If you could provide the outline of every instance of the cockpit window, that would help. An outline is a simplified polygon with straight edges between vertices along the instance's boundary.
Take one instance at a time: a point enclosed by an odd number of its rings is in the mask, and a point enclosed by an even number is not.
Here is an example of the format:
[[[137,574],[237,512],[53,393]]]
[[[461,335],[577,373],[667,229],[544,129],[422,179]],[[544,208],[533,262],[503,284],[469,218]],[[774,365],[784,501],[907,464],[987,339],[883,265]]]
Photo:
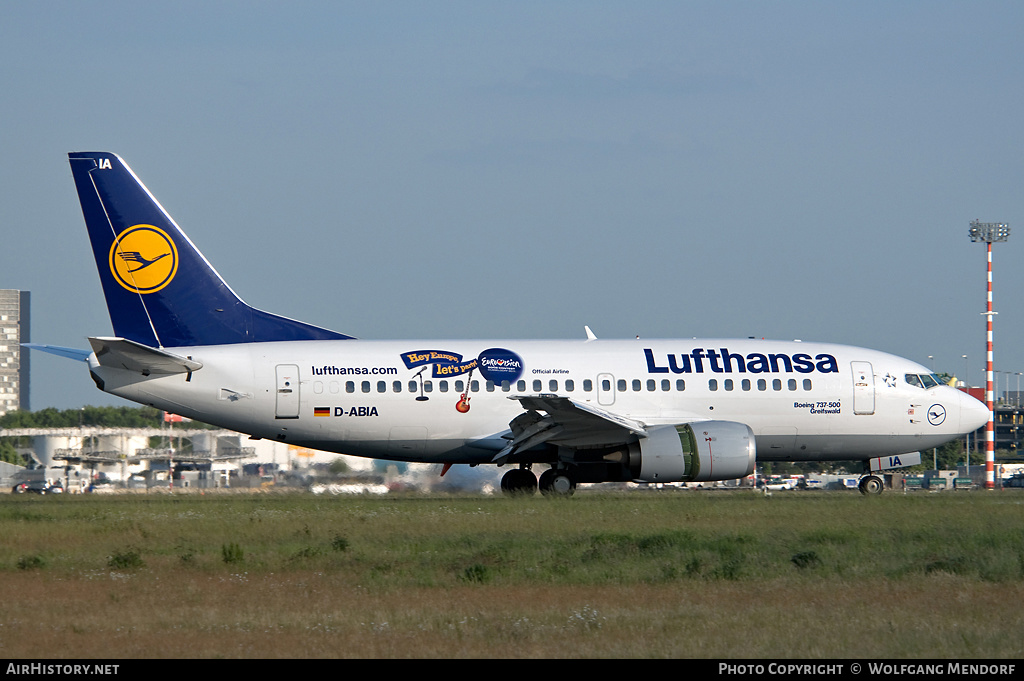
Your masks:
[[[933,374],[924,374],[920,375],[912,374],[906,374],[905,377],[906,384],[924,389],[930,389],[943,383],[937,375]]]

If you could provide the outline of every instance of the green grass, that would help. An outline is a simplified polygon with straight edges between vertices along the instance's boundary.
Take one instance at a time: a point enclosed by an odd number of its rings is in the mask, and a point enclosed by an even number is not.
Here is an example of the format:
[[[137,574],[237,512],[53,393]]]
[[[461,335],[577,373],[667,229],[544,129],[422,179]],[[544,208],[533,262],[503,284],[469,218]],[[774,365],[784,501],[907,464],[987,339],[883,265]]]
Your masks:
[[[664,491],[578,495],[572,499],[421,496],[324,498],[305,494],[0,497],[0,572],[17,598],[0,602],[0,631],[9,657],[40,656],[49,632],[75,630],[78,646],[62,647],[68,657],[149,657],[144,640],[160,641],[161,656],[349,656],[916,657],[1000,657],[1021,655],[1022,615],[1018,615],[1024,571],[1024,493],[888,494],[874,498],[844,492],[773,494]],[[118,625],[132,629],[130,638],[118,637]]]

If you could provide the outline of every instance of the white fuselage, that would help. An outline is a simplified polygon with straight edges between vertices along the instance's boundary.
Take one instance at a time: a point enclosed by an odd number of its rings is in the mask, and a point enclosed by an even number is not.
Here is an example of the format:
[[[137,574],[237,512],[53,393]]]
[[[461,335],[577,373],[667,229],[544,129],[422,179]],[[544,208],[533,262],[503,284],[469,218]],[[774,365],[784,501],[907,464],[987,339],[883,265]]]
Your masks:
[[[981,426],[989,415],[982,402],[943,384],[925,388],[907,378],[931,373],[922,365],[884,352],[833,344],[731,339],[558,341],[294,341],[172,348],[173,352],[201,363],[203,368],[188,374],[146,376],[89,361],[91,369],[111,394],[259,437],[335,452],[375,458],[448,463],[487,463],[508,441],[509,423],[525,410],[513,395],[556,394],[650,426],[720,420],[744,423],[754,432],[758,460],[855,460],[928,449]],[[511,381],[486,380],[486,349],[499,349],[519,362]]]

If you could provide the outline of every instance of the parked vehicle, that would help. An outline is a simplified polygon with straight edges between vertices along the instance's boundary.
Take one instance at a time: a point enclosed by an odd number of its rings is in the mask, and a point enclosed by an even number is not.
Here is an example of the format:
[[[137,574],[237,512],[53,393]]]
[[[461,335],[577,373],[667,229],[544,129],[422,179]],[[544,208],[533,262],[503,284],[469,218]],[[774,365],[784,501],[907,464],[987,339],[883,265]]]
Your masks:
[[[796,489],[800,480],[792,478],[786,478],[784,479],[772,479],[768,481],[766,485],[768,490],[776,491]]]
[[[63,486],[59,481],[54,485],[45,480],[34,480],[16,484],[12,489],[12,493],[33,493],[42,495],[46,494],[63,493]]]

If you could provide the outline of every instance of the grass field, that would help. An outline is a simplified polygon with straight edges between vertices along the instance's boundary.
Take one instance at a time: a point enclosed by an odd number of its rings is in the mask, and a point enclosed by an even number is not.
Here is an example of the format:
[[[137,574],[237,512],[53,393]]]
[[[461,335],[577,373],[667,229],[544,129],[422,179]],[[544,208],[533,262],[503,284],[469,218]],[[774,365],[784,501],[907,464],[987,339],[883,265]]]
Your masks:
[[[770,499],[751,492],[666,492],[580,493],[571,499],[448,496],[322,497],[308,494],[65,496],[0,495],[0,567],[5,591],[0,607],[0,656],[8,658],[574,657],[785,658],[1014,658],[1024,654],[1024,492],[888,493],[874,499],[847,492],[776,492]]]

